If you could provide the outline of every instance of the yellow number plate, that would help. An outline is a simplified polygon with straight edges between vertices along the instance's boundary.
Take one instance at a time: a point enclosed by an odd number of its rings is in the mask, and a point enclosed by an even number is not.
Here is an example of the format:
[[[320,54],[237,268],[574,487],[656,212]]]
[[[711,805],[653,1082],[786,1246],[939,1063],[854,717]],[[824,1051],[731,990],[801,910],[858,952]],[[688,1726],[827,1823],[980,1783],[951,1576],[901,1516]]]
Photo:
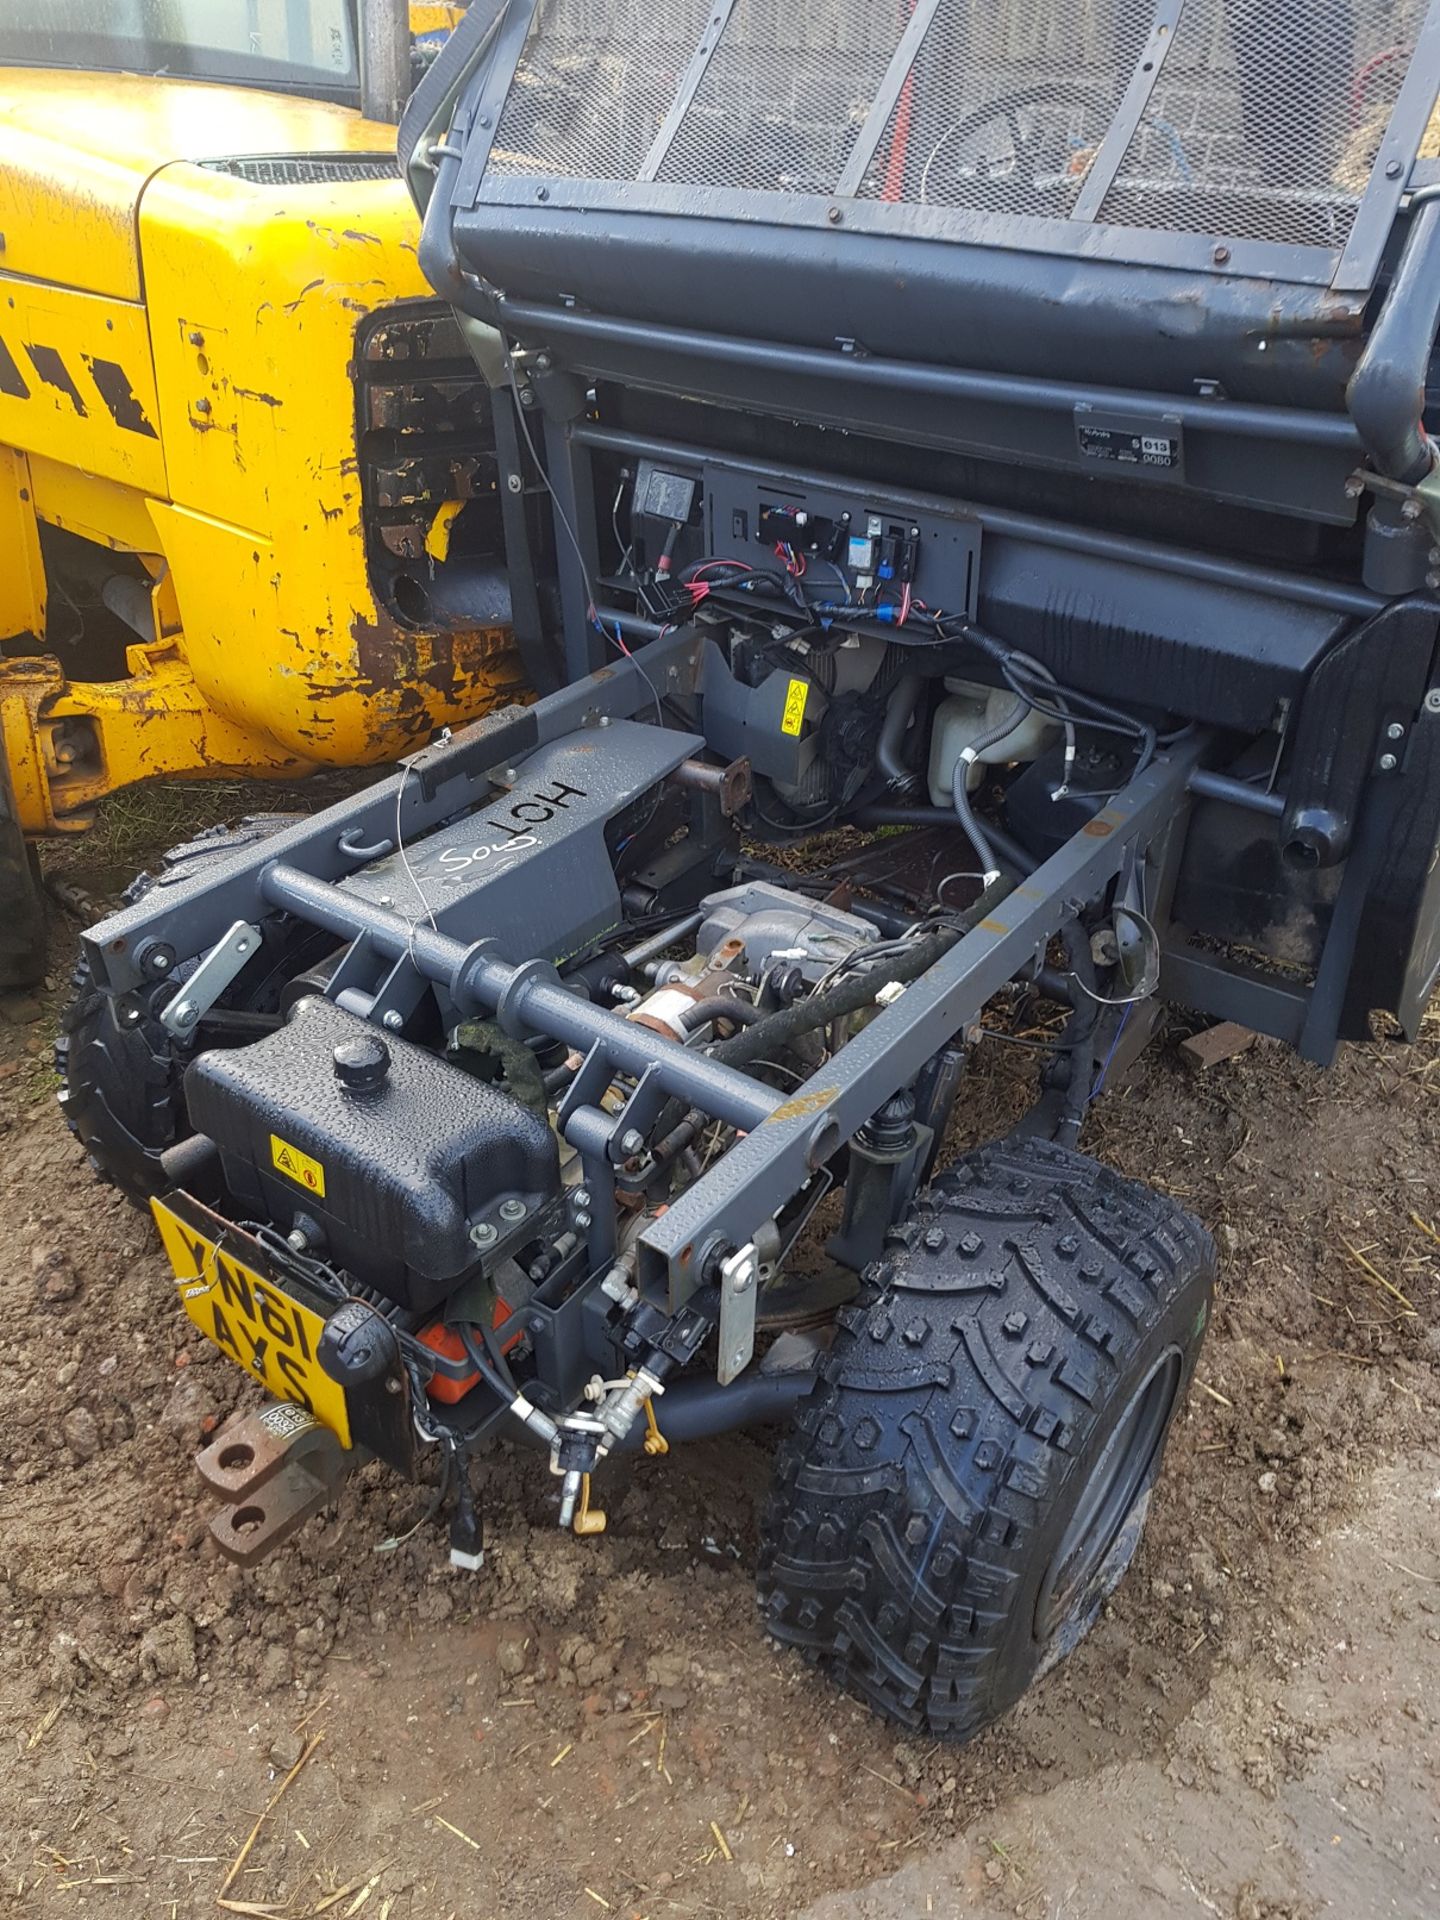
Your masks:
[[[315,1355],[324,1323],[320,1315],[291,1297],[225,1245],[226,1231],[212,1237],[165,1200],[153,1199],[152,1211],[173,1272],[182,1307],[195,1326],[239,1367],[262,1382],[276,1398],[301,1405],[335,1433],[345,1447],[351,1444],[348,1409],[344,1390],[323,1371]],[[253,1246],[247,1236],[236,1233],[234,1238]]]

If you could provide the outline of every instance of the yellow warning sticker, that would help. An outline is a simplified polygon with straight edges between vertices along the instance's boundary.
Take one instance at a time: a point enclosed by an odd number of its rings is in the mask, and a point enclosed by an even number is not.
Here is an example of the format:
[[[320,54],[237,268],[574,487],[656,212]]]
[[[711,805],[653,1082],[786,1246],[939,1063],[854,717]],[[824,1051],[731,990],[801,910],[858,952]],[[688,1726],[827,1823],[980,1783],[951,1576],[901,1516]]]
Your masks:
[[[787,736],[800,737],[808,698],[809,682],[799,678],[792,678],[788,685],[781,726],[781,730]]]
[[[272,1133],[270,1137],[272,1160],[275,1167],[310,1192],[321,1198],[325,1196],[325,1173],[321,1163]]]

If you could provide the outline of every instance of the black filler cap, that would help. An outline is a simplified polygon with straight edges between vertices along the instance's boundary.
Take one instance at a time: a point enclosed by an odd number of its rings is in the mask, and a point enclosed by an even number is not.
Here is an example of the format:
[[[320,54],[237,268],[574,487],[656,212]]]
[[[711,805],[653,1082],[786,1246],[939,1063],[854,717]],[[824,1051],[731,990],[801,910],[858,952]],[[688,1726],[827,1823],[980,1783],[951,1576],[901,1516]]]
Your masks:
[[[336,1077],[342,1087],[353,1095],[366,1095],[378,1092],[384,1085],[391,1062],[389,1050],[379,1035],[353,1038],[336,1045],[333,1051],[333,1064]]]

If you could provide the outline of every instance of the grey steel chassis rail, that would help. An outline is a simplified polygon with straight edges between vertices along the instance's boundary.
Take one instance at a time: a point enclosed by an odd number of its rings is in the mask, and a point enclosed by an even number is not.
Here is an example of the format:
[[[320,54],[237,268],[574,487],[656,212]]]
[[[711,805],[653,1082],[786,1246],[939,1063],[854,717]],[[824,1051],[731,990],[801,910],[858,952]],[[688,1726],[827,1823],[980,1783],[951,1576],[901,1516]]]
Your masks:
[[[168,974],[176,960],[207,951],[240,918],[256,923],[278,910],[357,943],[432,987],[459,1012],[484,1011],[514,1035],[545,1034],[586,1055],[560,1107],[560,1126],[582,1155],[593,1204],[583,1209],[592,1261],[608,1260],[614,1247],[610,1189],[626,1132],[652,1126],[666,1101],[677,1098],[742,1132],[740,1142],[642,1234],[639,1279],[674,1311],[713,1277],[724,1254],[749,1242],[841,1147],[1017,974],[1040,959],[1055,931],[1181,821],[1205,742],[1195,735],[1163,754],[792,1095],[572,993],[545,960],[508,961],[490,939],[468,943],[335,884],[403,835],[409,842],[491,795],[491,774],[564,734],[654,708],[662,685],[680,699],[694,692],[697,640],[690,630],[652,644],[624,662],[522,710],[495,716],[414,757],[403,771],[375,788],[172,884],[91,929],[84,942],[100,983],[118,994]],[[603,1111],[601,1099],[619,1074],[634,1082],[620,1116]]]
[[[1130,860],[1184,819],[1188,784],[1204,743],[1193,739],[1164,754],[880,1014],[647,1228],[640,1239],[642,1285],[665,1287],[673,1310],[703,1282],[722,1249],[744,1244],[881,1105],[910,1081],[946,1042],[976,1020],[988,999],[1031,962],[1039,960],[1057,927],[1119,875]]]

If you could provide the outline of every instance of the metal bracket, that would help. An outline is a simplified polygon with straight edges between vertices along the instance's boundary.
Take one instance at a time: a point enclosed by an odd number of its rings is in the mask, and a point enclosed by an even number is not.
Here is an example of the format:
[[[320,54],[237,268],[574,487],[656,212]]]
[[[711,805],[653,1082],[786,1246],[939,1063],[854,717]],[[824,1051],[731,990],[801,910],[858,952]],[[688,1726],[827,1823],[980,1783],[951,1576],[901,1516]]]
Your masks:
[[[752,1241],[734,1252],[721,1263],[720,1276],[719,1356],[716,1375],[720,1385],[728,1385],[740,1375],[750,1363],[754,1352],[760,1272],[759,1253]]]
[[[160,1014],[161,1025],[174,1036],[181,1039],[191,1033],[235,979],[260,945],[261,933],[257,926],[242,920],[234,923]]]
[[[332,1433],[301,1407],[287,1403],[271,1403],[229,1424],[196,1458],[196,1468],[205,1486],[224,1503],[210,1523],[210,1533],[221,1553],[242,1566],[253,1565],[286,1540],[315,1513],[332,1501],[349,1471],[367,1457],[363,1450],[346,1451]]]
[[[1440,466],[1436,466],[1418,482],[1412,484],[1396,480],[1367,468],[1356,469],[1346,484],[1347,495],[1355,499],[1367,492],[1377,498],[1398,502],[1402,520],[1413,523],[1424,520],[1432,541],[1440,544]]]
[[[645,1137],[655,1123],[668,1098],[657,1069],[653,1064],[640,1077],[617,1118],[612,1132],[609,1152],[612,1162],[617,1165],[643,1150]]]

